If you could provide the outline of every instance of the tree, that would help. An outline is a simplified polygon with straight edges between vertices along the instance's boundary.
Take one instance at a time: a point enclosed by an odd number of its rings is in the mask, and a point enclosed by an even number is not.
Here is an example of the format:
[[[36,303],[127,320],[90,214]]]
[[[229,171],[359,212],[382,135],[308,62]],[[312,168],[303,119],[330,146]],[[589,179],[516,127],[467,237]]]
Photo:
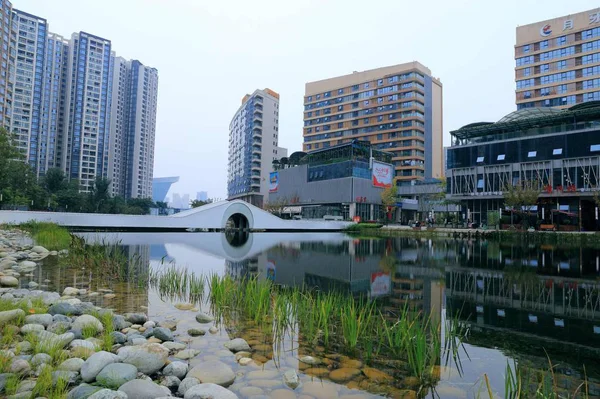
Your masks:
[[[43,180],[43,185],[46,190],[49,194],[55,194],[61,190],[63,190],[67,185],[66,177],[64,173],[61,169],[57,168],[49,168]]]
[[[205,201],[197,200],[198,199],[190,201],[190,206],[193,208],[201,207],[210,203],[212,203],[212,199],[209,199]]]
[[[519,181],[514,185],[508,183],[503,192],[505,204],[513,210],[524,210],[528,216],[522,220],[527,228],[529,213],[532,207],[536,204],[540,194],[539,185],[534,181],[525,180],[523,181]],[[512,212],[511,213],[511,227],[513,223]]]
[[[391,208],[396,206],[397,200],[397,190],[396,179],[394,179],[391,186],[384,189],[381,193],[382,204],[386,207],[387,215],[387,219],[390,220],[392,215]]]
[[[150,208],[156,206],[151,198],[132,198],[127,201],[127,206],[126,213],[129,214],[146,215],[150,213]]]
[[[90,193],[90,206],[93,212],[99,212],[100,208],[104,202],[110,198],[110,188],[111,180],[107,178],[98,176],[95,180],[92,189]]]
[[[285,209],[288,204],[288,199],[285,197],[281,197],[277,199],[278,200],[265,202],[263,205],[263,209],[267,211],[280,217],[281,217]]]

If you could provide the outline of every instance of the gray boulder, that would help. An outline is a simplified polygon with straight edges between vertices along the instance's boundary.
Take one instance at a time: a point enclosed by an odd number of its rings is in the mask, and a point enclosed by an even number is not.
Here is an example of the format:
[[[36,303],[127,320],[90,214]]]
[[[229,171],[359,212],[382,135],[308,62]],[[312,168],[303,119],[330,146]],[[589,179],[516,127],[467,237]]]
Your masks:
[[[53,316],[49,314],[32,314],[34,315],[30,315],[26,316],[25,320],[25,324],[40,324],[44,326],[44,327],[48,327],[53,321]]]
[[[148,343],[138,346],[133,346],[120,348],[117,353],[120,360],[124,363],[132,364],[137,367],[139,371],[147,375],[151,375],[161,370],[166,363],[169,354],[169,350],[160,344],[154,343]]]
[[[90,398],[88,397],[103,388],[83,383],[70,391],[67,395],[67,399],[83,399]]]
[[[153,333],[154,337],[159,339],[163,341],[174,341],[174,338],[172,332],[168,329],[163,327],[153,328]]]
[[[63,333],[69,331],[71,328],[71,323],[69,322],[52,322],[51,324],[47,326],[47,331],[57,334],[59,333]]]
[[[82,314],[82,312],[80,308],[76,306],[66,302],[60,302],[54,304],[49,307],[48,312],[53,315],[57,314],[78,316]]]
[[[10,276],[1,276],[0,279],[0,286],[7,287],[17,287],[19,283],[18,279],[14,277]]]
[[[119,391],[113,391],[109,389],[101,389],[101,390],[88,397],[88,399],[128,399],[128,397],[126,393]]]
[[[283,380],[284,384],[288,386],[289,388],[293,389],[297,388],[300,384],[300,380],[299,377],[294,369],[288,369],[283,375]]]
[[[102,386],[113,389],[117,389],[123,384],[136,378],[138,370],[135,366],[129,364],[119,363],[112,363],[103,368],[96,377],[96,381]]]
[[[168,389],[160,386],[150,381],[138,379],[136,379],[123,384],[118,390],[127,394],[128,399],[152,399],[164,397],[169,395]]]
[[[60,379],[68,383],[66,384],[68,385],[74,385],[78,383],[79,381],[79,375],[77,372],[61,370],[57,370],[59,371],[53,371],[52,374],[52,380],[54,385],[56,385]]]
[[[25,312],[21,309],[13,309],[15,310],[4,311],[0,312],[0,324],[5,324],[20,317],[21,317],[25,316]]]
[[[45,329],[44,325],[38,324],[26,324],[22,326],[20,330],[22,334],[34,333],[35,332],[44,331]]]
[[[84,328],[91,329],[95,329],[93,330],[97,333],[103,332],[104,328],[101,322],[95,317],[91,315],[86,314],[76,318],[71,327],[74,329],[84,330]]]
[[[191,388],[196,385],[200,384],[200,382],[197,378],[191,377],[187,377],[181,381],[181,383],[178,388],[178,394],[182,396]]]
[[[72,322],[71,318],[62,314],[56,314],[52,316],[52,321],[55,322],[61,322],[72,323]],[[42,324],[41,322],[40,324]]]
[[[178,388],[181,383],[180,379],[174,376],[166,376],[161,380],[161,385],[167,387],[172,393],[176,392]]]
[[[201,312],[197,314],[196,317],[197,322],[202,323],[209,323],[213,321],[214,319],[215,318],[203,312]]]
[[[79,358],[71,358],[62,362],[57,368],[57,370],[71,371],[76,372],[80,372],[82,367],[85,362],[83,359]]]
[[[231,391],[218,385],[211,383],[202,383],[191,388],[184,394],[184,399],[238,399],[238,396]]]
[[[233,383],[235,379],[235,374],[231,368],[226,364],[217,360],[210,360],[202,363],[189,371],[186,376],[197,378],[202,383],[211,383],[227,387]]]
[[[126,335],[122,333],[117,331],[114,331],[110,333],[112,340],[114,344],[124,344],[127,340],[127,339]]]
[[[188,367],[186,363],[178,361],[174,361],[165,367],[162,372],[164,376],[174,376],[180,379],[182,379],[186,376],[188,369]]]
[[[35,355],[34,355],[31,360],[31,366],[36,367],[42,364],[48,364],[52,362],[52,358],[50,355],[43,353],[39,353]]]
[[[131,326],[131,323],[130,323],[126,321],[124,316],[118,315],[114,315],[112,319],[113,323],[113,328],[116,330],[121,330],[123,329]]]
[[[86,382],[93,382],[96,378],[100,371],[109,364],[118,362],[119,360],[118,356],[108,352],[102,351],[95,353],[87,359],[84,363],[81,368],[81,373],[82,379]]]
[[[236,338],[234,339],[229,341],[224,344],[225,347],[233,352],[246,351],[251,351],[251,349],[249,345],[244,339],[240,338]]]
[[[147,320],[147,318],[146,314],[142,313],[128,313],[124,315],[126,320],[131,323],[143,325]]]
[[[31,367],[28,361],[21,359],[17,358],[13,358],[8,370],[10,373],[21,374],[26,374],[30,372],[31,371]]]

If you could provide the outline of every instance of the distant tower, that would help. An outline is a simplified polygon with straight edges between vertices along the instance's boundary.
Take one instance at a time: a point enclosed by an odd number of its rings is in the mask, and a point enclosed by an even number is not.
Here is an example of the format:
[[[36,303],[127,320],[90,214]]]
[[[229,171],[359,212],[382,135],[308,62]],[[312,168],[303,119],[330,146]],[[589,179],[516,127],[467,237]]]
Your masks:
[[[208,193],[205,191],[199,191],[201,192],[197,192],[196,200],[197,199],[199,201],[207,201],[208,199]]]

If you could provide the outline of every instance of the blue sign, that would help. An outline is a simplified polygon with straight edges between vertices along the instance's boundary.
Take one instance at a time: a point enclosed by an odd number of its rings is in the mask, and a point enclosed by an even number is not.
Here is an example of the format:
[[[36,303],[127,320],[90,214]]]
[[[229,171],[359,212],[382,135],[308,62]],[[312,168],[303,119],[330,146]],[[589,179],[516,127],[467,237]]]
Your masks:
[[[402,202],[397,202],[395,205],[396,207],[401,208],[402,208]]]

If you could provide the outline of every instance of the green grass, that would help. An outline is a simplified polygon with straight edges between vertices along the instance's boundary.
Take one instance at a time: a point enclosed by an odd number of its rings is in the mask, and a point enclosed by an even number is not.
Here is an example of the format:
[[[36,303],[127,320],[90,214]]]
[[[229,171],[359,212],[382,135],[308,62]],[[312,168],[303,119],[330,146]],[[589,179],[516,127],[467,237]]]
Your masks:
[[[19,226],[22,229],[30,233],[36,244],[42,246],[51,251],[54,250],[58,250],[67,249],[71,242],[71,236],[69,232],[66,228],[57,225],[53,223],[31,221]]]
[[[53,385],[52,374],[54,370],[51,366],[46,366],[42,371],[36,380],[36,384],[32,393],[32,398],[39,397],[45,397],[49,399],[66,399],[68,391],[68,381],[62,378],[58,378],[57,383]]]
[[[100,318],[101,323],[103,324],[104,330],[100,338],[102,342],[101,349],[108,352],[111,352],[113,344],[113,339],[112,341],[111,333],[115,331],[113,323],[113,314],[110,312],[105,312]]]
[[[6,381],[5,390],[6,395],[10,396],[16,394],[18,387],[22,380],[22,377],[16,374],[11,374],[7,379]]]

